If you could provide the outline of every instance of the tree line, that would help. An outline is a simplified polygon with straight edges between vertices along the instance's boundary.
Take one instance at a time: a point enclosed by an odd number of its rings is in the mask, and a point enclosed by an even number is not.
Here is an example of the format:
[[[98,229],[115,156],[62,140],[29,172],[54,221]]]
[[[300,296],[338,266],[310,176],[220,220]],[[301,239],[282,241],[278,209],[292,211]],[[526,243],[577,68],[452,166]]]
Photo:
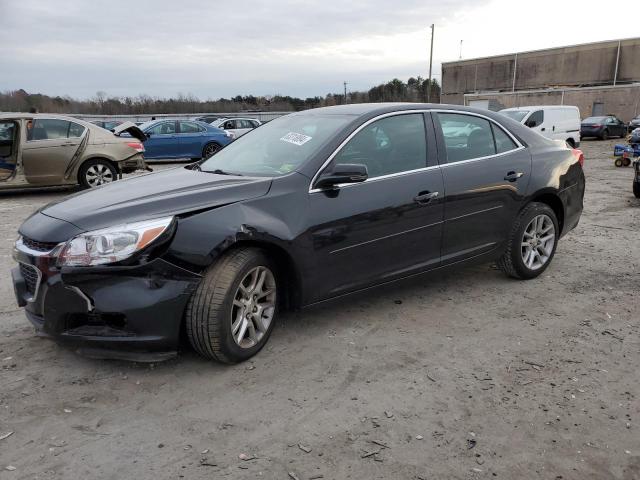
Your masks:
[[[294,111],[346,103],[389,102],[426,102],[429,79],[410,77],[407,82],[396,79],[373,87],[367,91],[348,92],[346,102],[343,93],[330,93],[323,97],[319,96],[303,98],[279,95],[258,96],[250,95],[212,100],[201,100],[190,94],[186,95],[180,94],[175,98],[160,98],[147,95],[116,97],[99,90],[94,97],[85,100],[75,99],[69,96],[50,96],[39,93],[29,93],[22,89],[11,91],[0,92],[0,111],[21,112],[33,111],[66,114],[90,114],[107,115],[130,114],[165,114],[217,112],[231,113],[250,110],[267,111]],[[440,86],[436,80],[431,80],[431,102],[440,103]]]

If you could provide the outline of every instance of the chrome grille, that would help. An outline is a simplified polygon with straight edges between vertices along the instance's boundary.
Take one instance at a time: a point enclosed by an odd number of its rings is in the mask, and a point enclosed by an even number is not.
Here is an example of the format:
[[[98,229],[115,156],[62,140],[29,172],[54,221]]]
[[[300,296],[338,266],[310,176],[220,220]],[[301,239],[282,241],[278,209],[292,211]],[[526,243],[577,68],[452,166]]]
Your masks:
[[[36,267],[22,263],[19,264],[20,271],[25,281],[27,291],[35,297],[39,286],[41,275],[39,271]]]
[[[29,249],[41,252],[48,252],[52,250],[56,247],[57,243],[53,242],[42,242],[31,239],[23,236],[22,239],[23,244]]]

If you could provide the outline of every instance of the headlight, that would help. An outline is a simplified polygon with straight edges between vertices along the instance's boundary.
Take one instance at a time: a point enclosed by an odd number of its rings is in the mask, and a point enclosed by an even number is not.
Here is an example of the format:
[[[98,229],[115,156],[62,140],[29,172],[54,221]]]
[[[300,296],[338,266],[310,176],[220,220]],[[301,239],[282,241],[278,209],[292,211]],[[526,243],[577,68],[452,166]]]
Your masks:
[[[126,259],[155,241],[171,224],[173,217],[116,226],[84,233],[75,237],[66,243],[59,253],[57,261],[57,266],[88,266],[99,265],[117,262]]]

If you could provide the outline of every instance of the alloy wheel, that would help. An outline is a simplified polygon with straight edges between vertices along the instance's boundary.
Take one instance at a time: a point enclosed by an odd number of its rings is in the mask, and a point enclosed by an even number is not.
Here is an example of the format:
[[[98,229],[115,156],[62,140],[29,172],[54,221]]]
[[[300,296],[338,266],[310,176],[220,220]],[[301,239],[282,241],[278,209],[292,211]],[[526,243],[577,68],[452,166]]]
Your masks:
[[[522,259],[526,267],[532,270],[536,270],[543,267],[550,260],[555,244],[555,227],[551,218],[544,213],[533,218],[524,230],[523,237],[521,243],[521,251]]]
[[[113,172],[104,164],[96,164],[89,167],[86,172],[85,177],[88,184],[92,187],[94,187],[113,182],[114,178]]]
[[[210,157],[216,153],[220,148],[218,145],[214,144],[207,144],[205,148],[204,153],[204,157],[205,159]]]
[[[274,316],[276,303],[276,282],[273,273],[267,268],[263,266],[258,266],[249,271],[241,281],[235,294],[231,314],[231,330],[235,343],[242,348],[250,348],[258,344],[268,330]]]

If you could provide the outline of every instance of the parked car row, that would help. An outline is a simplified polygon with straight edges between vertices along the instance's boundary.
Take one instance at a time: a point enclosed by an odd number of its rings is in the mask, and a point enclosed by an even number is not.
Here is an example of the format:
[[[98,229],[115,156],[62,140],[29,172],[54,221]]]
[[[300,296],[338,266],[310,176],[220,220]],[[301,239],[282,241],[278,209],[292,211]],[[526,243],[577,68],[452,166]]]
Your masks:
[[[566,141],[568,145],[575,147],[579,146],[581,138],[599,138],[604,140],[614,137],[623,138],[634,129],[640,127],[640,116],[633,119],[628,125],[614,115],[592,116],[580,121],[580,113],[578,108],[574,106],[557,106],[532,106],[502,109],[500,112],[536,131],[547,138]]]

